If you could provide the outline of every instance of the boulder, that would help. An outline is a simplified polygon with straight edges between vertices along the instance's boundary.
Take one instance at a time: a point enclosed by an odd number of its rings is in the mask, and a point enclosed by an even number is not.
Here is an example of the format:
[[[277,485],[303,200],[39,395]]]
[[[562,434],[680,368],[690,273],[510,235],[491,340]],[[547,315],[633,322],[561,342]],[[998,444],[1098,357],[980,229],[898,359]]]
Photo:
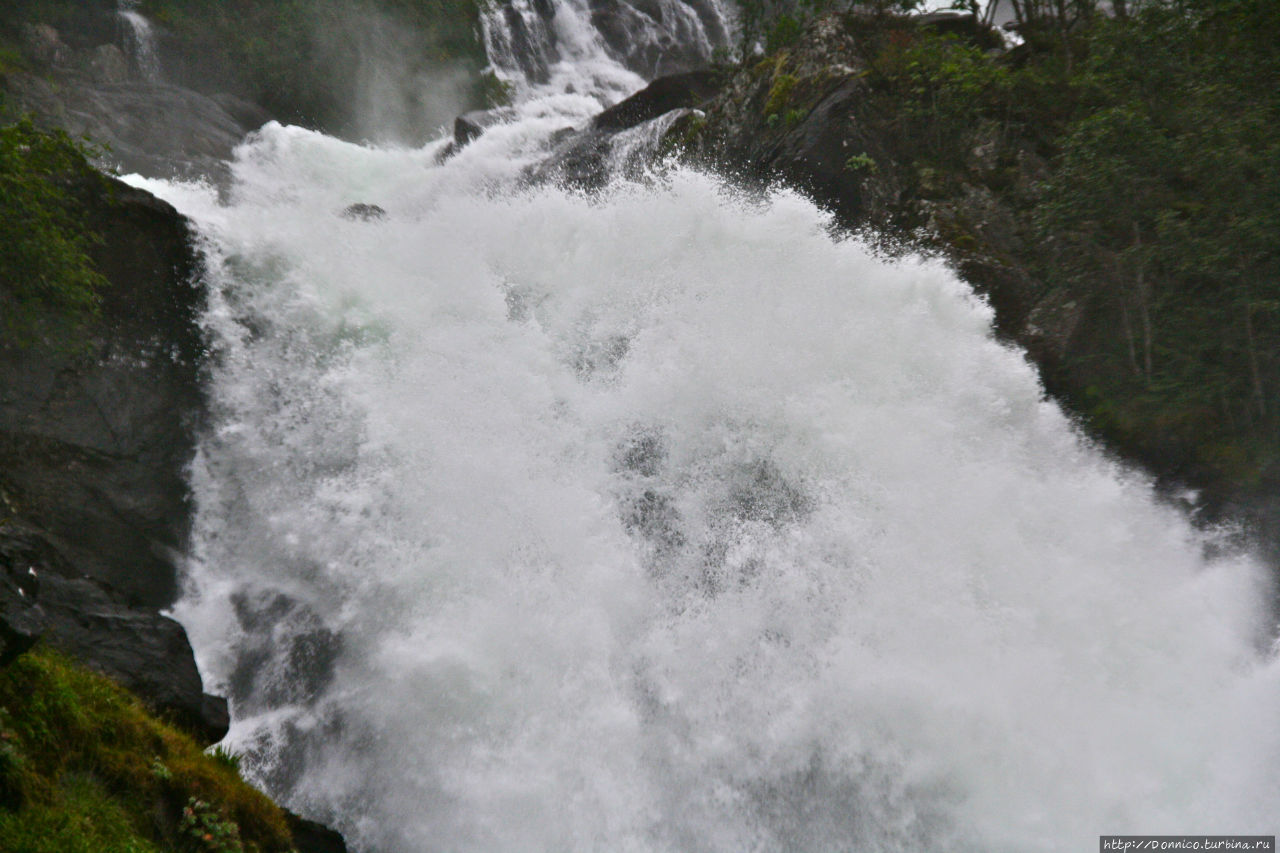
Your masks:
[[[38,24],[24,24],[21,29],[21,43],[23,53],[38,64],[54,66],[65,65],[71,56],[70,48],[62,40],[58,31],[50,25]]]
[[[294,842],[297,853],[347,853],[347,847],[341,834],[319,823],[301,817],[285,809],[285,817]]]
[[[514,114],[510,108],[496,108],[494,109],[472,111],[459,116],[455,119],[454,132],[454,142],[459,149],[480,136],[486,129],[509,120]]]
[[[24,536],[0,534],[0,667],[4,666],[26,651],[37,642],[46,629],[48,620],[38,602],[39,578],[43,565],[32,540]]]
[[[70,562],[39,530],[19,522],[7,521],[0,525],[0,665],[5,664],[40,640],[129,689],[151,707],[212,744],[225,736],[229,723],[226,701],[204,693],[202,683],[186,633],[176,621],[145,608],[135,607],[101,581],[78,575]]]
[[[610,176],[609,159],[612,148],[613,133],[595,129],[558,136],[551,154],[528,171],[526,178],[531,183],[552,183],[580,190],[591,191],[601,188],[606,184]]]
[[[101,85],[111,85],[125,82],[130,76],[129,60],[119,48],[111,44],[106,44],[95,48],[90,58],[89,70],[94,82]]]
[[[363,221],[367,222],[384,220],[387,215],[386,210],[376,204],[362,203],[353,203],[345,208],[341,214],[342,218],[352,221]]]
[[[40,605],[48,619],[43,639],[51,646],[121,684],[141,698],[149,706],[200,737],[207,744],[218,743],[226,734],[230,723],[226,700],[206,694],[187,635],[179,623],[154,611],[131,607],[105,584],[86,577],[67,577],[54,573],[41,578]]]
[[[189,509],[185,469],[195,452],[195,432],[204,410],[197,370],[204,346],[195,320],[203,297],[194,280],[197,266],[185,220],[171,206],[140,190],[114,181],[104,187],[81,187],[75,191],[84,196],[88,223],[103,239],[90,253],[109,283],[102,293],[100,316],[88,323],[74,341],[56,341],[28,348],[0,342],[0,478],[16,519],[42,535],[74,568],[73,573],[108,582],[131,602],[157,608],[171,604],[177,591],[177,559],[188,535]]]
[[[700,70],[658,78],[640,91],[597,115],[592,126],[597,129],[618,131],[630,128],[676,109],[697,107],[716,95],[720,90],[723,78],[719,72],[708,70]]]

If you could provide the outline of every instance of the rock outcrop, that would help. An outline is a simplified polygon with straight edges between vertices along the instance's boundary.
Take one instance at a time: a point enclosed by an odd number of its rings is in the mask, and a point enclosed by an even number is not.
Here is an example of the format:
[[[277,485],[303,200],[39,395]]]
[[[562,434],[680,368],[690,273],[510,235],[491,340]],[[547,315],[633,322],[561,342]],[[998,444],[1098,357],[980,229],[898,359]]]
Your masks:
[[[223,739],[230,724],[226,700],[206,693],[183,626],[159,612],[174,601],[192,515],[186,479],[204,409],[200,373],[204,350],[197,321],[202,302],[194,243],[186,220],[165,202],[118,181],[85,179],[65,185],[82,218],[94,267],[105,277],[99,314],[60,339],[23,346],[0,340],[0,667],[41,641],[128,688],[157,712],[190,731],[206,745]],[[27,70],[0,72],[0,97],[7,115],[30,113],[39,127],[58,128],[107,146],[100,163],[153,177],[225,178],[234,145],[271,118],[260,107],[229,94],[206,95],[158,80],[112,41],[120,35],[115,3],[86,4],[78,28],[66,34],[40,24],[22,30]],[[346,853],[339,833],[289,814],[295,848],[302,853]],[[372,222],[386,214],[379,207],[355,204],[346,213]]]
[[[306,819],[286,810],[285,816],[298,853],[347,853],[348,848],[341,834],[321,824]]]
[[[723,72],[710,69],[704,69],[658,78],[640,91],[600,113],[593,121],[592,126],[596,130],[619,131],[628,129],[677,109],[698,107],[720,92]]]
[[[122,68],[110,50],[95,54],[90,75],[72,72],[43,75],[16,73],[6,76],[3,86],[10,110],[35,114],[43,127],[60,128],[77,137],[86,136],[105,147],[102,163],[124,172],[164,178],[223,178],[232,152],[248,132],[259,127],[265,115],[257,107],[226,94],[213,98],[176,85],[121,78]]]
[[[87,137],[104,148],[100,162],[105,166],[150,177],[225,179],[226,162],[245,135],[271,120],[269,115],[257,106],[231,94],[204,94],[144,72],[119,46],[120,24],[110,14],[87,12],[80,28],[65,35],[45,24],[28,24],[23,27],[23,51],[31,70],[12,70],[0,76],[5,111],[12,115],[32,114],[41,127],[62,129],[76,137]]]
[[[102,238],[90,254],[107,281],[99,315],[79,329],[75,340],[47,340],[35,346],[0,345],[0,658],[12,658],[40,639],[121,683],[210,743],[223,738],[228,724],[226,702],[205,694],[188,639],[179,624],[157,612],[177,595],[178,559],[188,535],[189,509],[185,470],[194,452],[195,433],[203,407],[198,375],[202,346],[196,319],[201,297],[195,281],[197,266],[185,220],[168,204],[116,181],[91,181],[71,189],[82,203],[88,229]]]
[[[100,316],[83,328],[80,339],[27,348],[0,344],[0,484],[12,513],[42,534],[81,573],[110,584],[134,603],[159,608],[172,602],[176,593],[176,562],[187,538],[189,518],[185,467],[194,453],[194,436],[203,403],[197,375],[203,345],[195,322],[202,295],[194,280],[197,266],[185,220],[171,206],[144,192],[114,181],[104,190],[82,187],[89,229],[102,238],[90,251],[96,266],[111,284],[102,294]]]

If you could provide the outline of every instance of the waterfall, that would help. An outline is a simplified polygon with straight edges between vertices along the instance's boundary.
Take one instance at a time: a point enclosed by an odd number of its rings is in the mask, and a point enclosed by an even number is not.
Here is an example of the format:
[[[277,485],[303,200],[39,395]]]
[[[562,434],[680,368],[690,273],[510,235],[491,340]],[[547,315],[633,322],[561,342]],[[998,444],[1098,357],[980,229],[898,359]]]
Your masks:
[[[148,19],[136,10],[138,0],[120,0],[117,12],[118,17],[124,24],[124,37],[127,53],[141,78],[150,82],[160,81],[160,67],[159,54],[153,27]]]
[[[640,80],[705,66],[717,48],[728,47],[733,17],[728,7],[717,0],[649,0],[633,3],[616,0],[568,0],[555,4],[547,0],[502,0],[484,5],[482,17],[485,45],[492,64],[503,76],[531,87],[541,93],[571,91],[600,95],[612,101],[639,88]]]
[[[298,128],[269,125],[238,150],[230,189],[131,178],[175,204],[196,223],[207,254],[210,423],[191,473],[197,514],[185,596],[176,609],[214,686],[232,698],[231,746],[249,775],[292,806],[340,826],[358,851],[1069,851],[1091,849],[1100,833],[1273,832],[1280,805],[1280,680],[1261,568],[1155,500],[1148,480],[1106,458],[1046,398],[1024,356],[993,338],[991,309],[937,261],[883,259],[794,192],[744,196],[715,176],[671,165],[641,175],[629,160],[642,128],[614,151],[634,175],[593,196],[518,181],[566,124],[582,124],[599,103],[592,93],[533,83],[514,115],[441,164],[442,140],[416,150],[361,147]],[[379,205],[385,217],[343,217],[356,202]],[[600,42],[592,74],[617,61]]]

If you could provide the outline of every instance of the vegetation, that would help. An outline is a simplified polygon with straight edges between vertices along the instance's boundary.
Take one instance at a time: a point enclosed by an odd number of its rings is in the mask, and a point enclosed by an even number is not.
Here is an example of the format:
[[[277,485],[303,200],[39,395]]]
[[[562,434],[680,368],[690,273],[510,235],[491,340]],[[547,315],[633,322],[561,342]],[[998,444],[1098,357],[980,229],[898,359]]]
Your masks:
[[[800,38],[804,23],[814,18],[851,9],[881,17],[891,14],[904,14],[918,9],[925,5],[925,0],[738,0],[739,50],[740,58],[745,62],[760,51],[772,54],[793,44]]]
[[[1280,135],[1280,5],[1272,0],[1127,0],[1105,15],[1094,0],[1008,0],[1024,44],[996,52],[993,32],[944,35],[892,13],[891,3],[843,4],[844,32],[856,41],[868,85],[857,119],[865,137],[888,141],[889,148],[849,158],[845,169],[850,181],[889,180],[899,207],[888,212],[887,223],[914,240],[931,221],[945,246],[963,256],[985,253],[1024,270],[1065,303],[1090,306],[1075,344],[1058,363],[1046,364],[1046,380],[1064,401],[1123,452],[1219,493],[1239,493],[1280,479]],[[774,69],[764,109],[767,128],[789,129],[792,110],[828,92],[780,71],[797,60],[797,21],[825,10],[824,1],[766,5],[761,1],[746,8],[757,41],[775,52],[746,69]],[[937,217],[938,210],[964,211],[974,192],[986,193],[1013,214],[1013,239],[996,248],[975,219]]]
[[[0,849],[13,853],[247,853],[291,850],[292,841],[282,812],[262,794],[245,784],[227,760],[205,754],[187,735],[151,716],[136,699],[116,685],[47,650],[36,649],[0,671]]]
[[[64,341],[97,311],[99,289],[106,283],[94,266],[87,252],[98,238],[85,224],[85,209],[73,188],[102,180],[85,158],[94,152],[61,132],[38,131],[28,119],[0,129],[0,330],[7,340],[27,345],[48,336]]]
[[[1092,28],[1072,81],[1080,105],[1064,130],[1053,174],[1035,211],[1041,236],[1057,238],[1043,270],[1073,292],[1100,291],[1123,320],[1121,330],[1099,354],[1090,415],[1104,432],[1154,452],[1167,445],[1186,448],[1197,467],[1215,469],[1237,480],[1261,478],[1280,456],[1280,151],[1280,92],[1273,82],[1280,77],[1280,6],[1266,0],[1190,0],[1174,4],[1148,4],[1120,20],[1099,20]]]

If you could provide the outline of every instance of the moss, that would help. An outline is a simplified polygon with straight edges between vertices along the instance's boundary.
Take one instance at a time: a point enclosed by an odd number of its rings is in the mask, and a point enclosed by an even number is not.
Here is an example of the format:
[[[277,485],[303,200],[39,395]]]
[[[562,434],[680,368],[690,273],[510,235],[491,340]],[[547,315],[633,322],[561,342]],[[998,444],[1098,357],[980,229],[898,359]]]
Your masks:
[[[514,102],[515,88],[511,82],[501,79],[493,70],[486,70],[478,79],[479,100],[488,109],[509,106]]]
[[[91,186],[103,180],[87,160],[97,152],[60,131],[40,132],[28,118],[0,129],[0,261],[0,332],[19,344],[30,344],[45,337],[69,341],[84,322],[96,315],[100,291],[106,283],[89,256],[89,248],[102,240],[86,226],[86,206],[68,186]]]
[[[112,797],[99,780],[88,774],[72,774],[59,781],[57,800],[51,803],[41,801],[15,813],[0,813],[0,845],[12,853],[152,853],[161,849],[150,841],[137,835],[129,811]]]
[[[778,73],[774,76],[772,85],[767,96],[764,111],[765,116],[781,115],[785,111],[789,104],[793,90],[799,81],[796,76],[785,73]]]
[[[0,42],[0,77],[12,73],[26,70],[27,64],[20,51],[16,46]]]
[[[879,172],[878,166],[874,158],[864,152],[850,157],[845,161],[844,166],[845,171],[855,174],[860,174],[873,176]]]
[[[17,853],[90,853],[147,853],[154,850],[210,851],[242,849],[246,853],[283,853],[293,846],[282,810],[239,777],[233,761],[205,753],[189,736],[151,715],[137,699],[113,683],[46,649],[27,653],[0,674],[0,810],[0,849]]]

